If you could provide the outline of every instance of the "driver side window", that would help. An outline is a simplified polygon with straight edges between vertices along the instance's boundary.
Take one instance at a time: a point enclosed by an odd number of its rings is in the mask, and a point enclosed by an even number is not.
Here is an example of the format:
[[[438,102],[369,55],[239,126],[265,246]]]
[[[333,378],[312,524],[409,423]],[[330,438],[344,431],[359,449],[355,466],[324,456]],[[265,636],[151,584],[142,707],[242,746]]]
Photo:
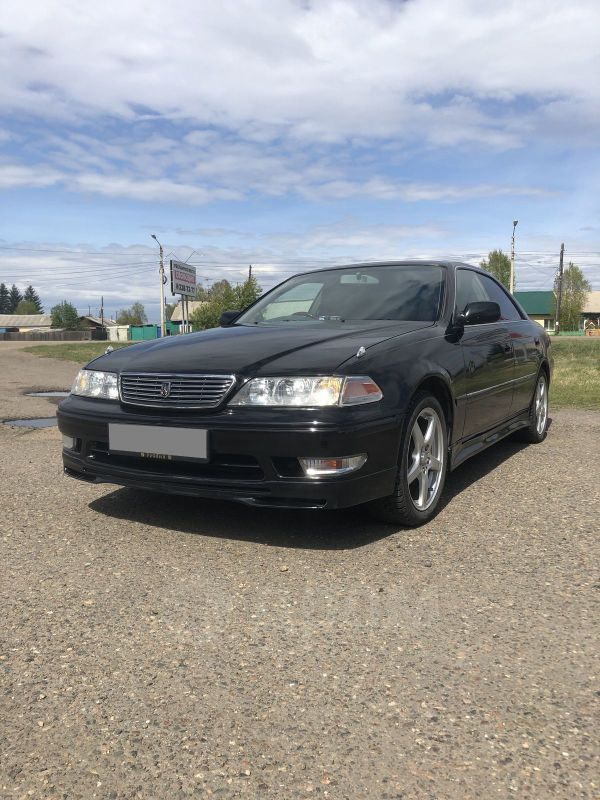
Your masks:
[[[468,303],[475,302],[486,302],[490,299],[477,273],[466,269],[458,269],[456,272],[456,300],[455,305],[457,313],[462,313]]]

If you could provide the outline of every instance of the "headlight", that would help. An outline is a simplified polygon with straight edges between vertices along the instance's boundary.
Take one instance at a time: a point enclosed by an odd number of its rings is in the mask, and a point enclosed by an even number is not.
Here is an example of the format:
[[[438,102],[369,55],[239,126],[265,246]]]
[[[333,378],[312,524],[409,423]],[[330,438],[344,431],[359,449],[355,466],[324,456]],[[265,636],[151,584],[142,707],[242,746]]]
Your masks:
[[[383,395],[377,384],[367,376],[353,377],[330,376],[326,377],[281,377],[255,378],[248,381],[230,401],[230,405],[241,406],[307,407],[342,405],[341,406],[355,405],[379,401]]]
[[[80,370],[73,384],[71,391],[73,395],[85,396],[102,399],[115,400],[119,399],[117,378],[117,374],[113,373],[84,369]]]

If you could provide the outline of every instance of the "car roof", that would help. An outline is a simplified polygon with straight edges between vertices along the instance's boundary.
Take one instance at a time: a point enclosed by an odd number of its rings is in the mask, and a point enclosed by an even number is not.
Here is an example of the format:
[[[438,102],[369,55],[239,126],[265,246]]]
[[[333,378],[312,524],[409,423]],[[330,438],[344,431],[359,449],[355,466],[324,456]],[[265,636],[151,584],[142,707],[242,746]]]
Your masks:
[[[307,272],[316,273],[326,271],[346,269],[386,267],[395,266],[438,266],[455,269],[459,267],[473,269],[488,275],[489,273],[477,266],[471,264],[449,260],[429,259],[411,259],[409,260],[401,260],[351,263],[340,265],[334,265],[313,270],[307,270]],[[300,275],[305,273],[297,273]]]

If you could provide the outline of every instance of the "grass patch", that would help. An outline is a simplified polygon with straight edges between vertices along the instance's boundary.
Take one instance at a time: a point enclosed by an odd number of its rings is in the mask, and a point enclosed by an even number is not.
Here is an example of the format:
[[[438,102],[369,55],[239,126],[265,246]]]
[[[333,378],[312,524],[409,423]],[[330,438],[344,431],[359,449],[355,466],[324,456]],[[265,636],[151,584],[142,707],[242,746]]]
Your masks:
[[[553,407],[572,407],[585,409],[600,410],[600,337],[552,338],[551,352],[554,358],[554,370],[550,390],[550,402]]]
[[[119,349],[135,343],[121,343],[105,341],[100,341],[96,342],[67,342],[60,344],[47,345],[47,344],[35,345],[25,348],[24,351],[40,357],[72,361],[81,365],[85,365],[94,358],[98,357],[104,353],[108,345],[112,345],[113,349]]]

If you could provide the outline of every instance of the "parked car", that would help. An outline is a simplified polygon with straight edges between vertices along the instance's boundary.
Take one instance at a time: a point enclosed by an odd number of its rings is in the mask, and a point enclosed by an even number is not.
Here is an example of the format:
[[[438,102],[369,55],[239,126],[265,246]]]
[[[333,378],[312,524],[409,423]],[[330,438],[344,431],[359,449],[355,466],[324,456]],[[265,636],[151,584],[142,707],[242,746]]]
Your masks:
[[[512,433],[533,444],[546,437],[552,360],[549,337],[489,273],[462,263],[409,261],[344,266],[297,275],[275,287],[246,310],[223,314],[222,327],[184,336],[142,343],[98,357],[79,372],[70,395],[57,410],[66,475],[92,482],[106,482],[163,492],[233,500],[254,506],[326,509],[368,504],[380,519],[412,526],[428,521],[438,509],[447,471]]]

